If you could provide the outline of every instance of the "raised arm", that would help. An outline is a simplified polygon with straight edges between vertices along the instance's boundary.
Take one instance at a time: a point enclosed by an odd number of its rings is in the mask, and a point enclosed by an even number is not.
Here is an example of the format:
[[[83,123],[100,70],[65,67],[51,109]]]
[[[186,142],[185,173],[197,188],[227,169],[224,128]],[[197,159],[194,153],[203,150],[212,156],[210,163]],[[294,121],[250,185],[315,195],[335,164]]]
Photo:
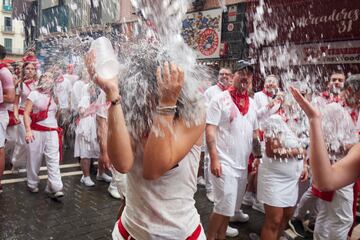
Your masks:
[[[91,52],[87,54],[85,59],[88,71],[90,76],[102,89],[105,92],[107,100],[111,102],[111,104],[108,110],[108,134],[107,138],[108,148],[108,153],[112,163],[116,170],[122,173],[126,173],[132,168],[134,159],[131,144],[130,136],[125,124],[124,115],[120,104],[121,98],[119,94],[119,91],[116,78],[112,79],[102,79],[95,75],[93,64],[95,59],[95,52]]]
[[[335,190],[350,184],[356,180],[360,174],[360,145],[358,144],[353,147],[346,156],[337,163],[331,166],[322,130],[321,118],[320,114],[301,94],[296,88],[290,88],[292,94],[309,119],[310,129],[310,163],[312,168],[314,183],[320,190],[326,191]]]
[[[157,71],[157,78],[160,95],[160,99],[157,114],[155,114],[152,128],[146,142],[144,150],[143,167],[143,177],[149,180],[155,180],[177,165],[185,156],[197,142],[204,130],[205,125],[202,123],[198,125],[187,126],[183,119],[175,119],[175,112],[171,113],[164,112],[164,109],[169,109],[176,105],[177,100],[183,85],[184,77],[183,71],[173,64],[171,64],[171,71],[168,63],[164,63],[164,73],[162,76],[160,66]]]

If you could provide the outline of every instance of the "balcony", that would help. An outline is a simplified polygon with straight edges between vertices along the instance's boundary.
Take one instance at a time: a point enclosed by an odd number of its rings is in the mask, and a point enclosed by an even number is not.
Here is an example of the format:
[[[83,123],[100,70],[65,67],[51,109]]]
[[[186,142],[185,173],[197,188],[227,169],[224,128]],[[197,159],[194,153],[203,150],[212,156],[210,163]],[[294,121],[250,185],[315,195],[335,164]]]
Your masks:
[[[2,11],[7,13],[11,13],[13,9],[12,5],[3,5],[2,10]]]
[[[9,34],[14,35],[15,33],[13,26],[8,26],[4,25],[6,26],[2,26],[2,32],[5,34]]]

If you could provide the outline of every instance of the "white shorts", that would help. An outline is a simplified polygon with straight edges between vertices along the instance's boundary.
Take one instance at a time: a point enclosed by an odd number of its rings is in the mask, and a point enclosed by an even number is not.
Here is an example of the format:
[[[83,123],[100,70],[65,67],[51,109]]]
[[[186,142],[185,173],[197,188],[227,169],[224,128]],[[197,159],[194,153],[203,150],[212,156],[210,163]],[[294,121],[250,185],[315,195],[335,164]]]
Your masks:
[[[0,110],[0,148],[3,148],[5,146],[5,142],[7,134],[6,131],[9,120],[8,112]]]
[[[217,177],[212,174],[211,176],[213,185],[214,197],[214,207],[213,212],[221,215],[230,217],[234,216],[235,210],[240,210],[242,200],[245,193],[247,182],[247,171],[244,169],[244,173],[239,177],[228,176],[223,174],[220,178]]]

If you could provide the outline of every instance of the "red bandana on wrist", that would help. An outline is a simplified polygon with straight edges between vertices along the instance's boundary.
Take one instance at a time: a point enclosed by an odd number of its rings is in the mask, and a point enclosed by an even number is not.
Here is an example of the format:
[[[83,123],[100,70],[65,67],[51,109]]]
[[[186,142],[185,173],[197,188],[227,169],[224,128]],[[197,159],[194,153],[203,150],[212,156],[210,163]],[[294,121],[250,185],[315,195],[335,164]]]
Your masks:
[[[261,91],[267,96],[271,98],[273,97],[273,93],[270,93],[268,92],[264,89]]]
[[[227,89],[222,83],[218,82],[217,85],[222,91],[225,91]]]
[[[249,97],[247,92],[244,94],[239,93],[235,87],[232,86],[228,88],[228,90],[234,103],[237,107],[241,113],[242,115],[246,115],[249,109]]]

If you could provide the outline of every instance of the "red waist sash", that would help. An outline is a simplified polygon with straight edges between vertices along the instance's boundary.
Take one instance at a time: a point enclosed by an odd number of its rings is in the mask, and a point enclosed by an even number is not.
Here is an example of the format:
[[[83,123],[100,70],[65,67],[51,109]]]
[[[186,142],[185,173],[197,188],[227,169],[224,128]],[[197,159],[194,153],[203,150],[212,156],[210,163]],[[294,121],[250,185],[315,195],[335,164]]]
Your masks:
[[[59,128],[52,128],[43,126],[36,123],[31,123],[30,127],[31,127],[32,130],[44,132],[45,131],[56,131],[58,135],[59,143],[59,148],[60,162],[62,162],[62,128],[58,127]]]
[[[120,235],[125,239],[130,240],[134,240],[136,239],[130,236],[130,235],[123,225],[120,217],[119,221],[118,222],[118,229],[120,233]],[[188,237],[184,240],[197,240],[201,233],[201,231],[202,229],[200,224],[199,224],[193,233]]]

